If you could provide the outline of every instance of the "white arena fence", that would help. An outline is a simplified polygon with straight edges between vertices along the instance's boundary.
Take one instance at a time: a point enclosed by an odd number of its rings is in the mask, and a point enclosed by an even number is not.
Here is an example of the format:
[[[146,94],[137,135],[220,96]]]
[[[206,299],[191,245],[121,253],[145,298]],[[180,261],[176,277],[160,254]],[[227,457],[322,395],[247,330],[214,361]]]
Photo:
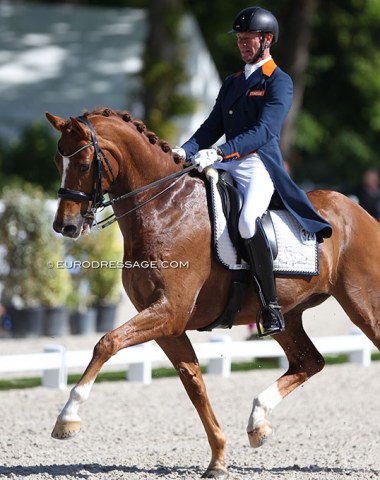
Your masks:
[[[231,361],[252,361],[256,358],[278,358],[280,367],[286,370],[288,363],[283,351],[276,341],[272,340],[234,341],[227,335],[216,335],[211,337],[209,342],[201,342],[193,344],[196,353],[200,364],[207,365],[207,373],[228,377],[231,372]],[[0,356],[0,373],[13,372],[42,371],[42,385],[46,387],[63,389],[67,388],[68,369],[84,369],[88,364],[92,356],[92,350],[76,351],[70,351],[61,345],[46,345],[44,352],[38,353]],[[126,380],[150,384],[152,380],[152,365],[171,365],[165,354],[155,342],[149,342],[144,344],[127,348],[119,352],[106,363],[107,366],[119,366],[126,369]],[[350,334],[352,335],[317,337],[312,339],[316,347],[322,355],[329,355],[348,354],[349,362],[359,364],[364,367],[370,365],[372,351],[377,351],[373,344],[362,334]]]

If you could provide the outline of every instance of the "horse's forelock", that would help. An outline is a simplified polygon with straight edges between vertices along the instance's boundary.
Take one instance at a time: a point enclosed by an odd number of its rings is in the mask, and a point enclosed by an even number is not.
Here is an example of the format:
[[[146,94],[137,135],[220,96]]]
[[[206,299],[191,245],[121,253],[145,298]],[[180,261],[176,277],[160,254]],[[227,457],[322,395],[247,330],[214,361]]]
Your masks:
[[[72,128],[71,120],[67,120],[62,127],[62,130],[66,130],[70,131]]]
[[[62,126],[61,130],[61,134],[65,133],[69,134],[75,131],[74,130],[72,123],[70,119],[68,119]]]

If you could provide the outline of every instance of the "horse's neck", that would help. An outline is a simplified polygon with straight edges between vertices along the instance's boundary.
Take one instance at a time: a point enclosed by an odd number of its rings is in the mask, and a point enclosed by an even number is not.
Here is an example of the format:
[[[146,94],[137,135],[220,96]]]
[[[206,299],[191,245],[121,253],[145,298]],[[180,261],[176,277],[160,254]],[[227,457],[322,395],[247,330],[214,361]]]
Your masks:
[[[126,190],[133,191],[165,177],[178,170],[182,167],[176,165],[172,157],[169,153],[165,153],[158,145],[152,145],[146,142],[143,134],[136,132],[134,139],[121,149],[122,155],[119,177],[116,187],[120,194],[125,193]]]
[[[157,145],[152,145],[146,142],[141,133],[137,133],[137,138],[132,137],[130,141],[124,143],[119,146],[119,150],[122,155],[119,168],[119,174],[111,193],[112,198],[118,197],[126,193],[135,191],[169,175],[183,168],[176,164],[170,154],[166,153]],[[143,215],[147,215],[150,210],[155,208],[155,202],[148,203],[143,212],[139,208],[133,213],[123,216],[128,211],[137,207],[143,202],[152,197],[167,186],[167,182],[162,184],[137,195],[132,196],[124,201],[116,202],[114,206],[114,211],[117,217],[124,216],[119,222],[120,228],[126,241],[133,241],[131,234],[136,231],[137,226],[141,227]]]

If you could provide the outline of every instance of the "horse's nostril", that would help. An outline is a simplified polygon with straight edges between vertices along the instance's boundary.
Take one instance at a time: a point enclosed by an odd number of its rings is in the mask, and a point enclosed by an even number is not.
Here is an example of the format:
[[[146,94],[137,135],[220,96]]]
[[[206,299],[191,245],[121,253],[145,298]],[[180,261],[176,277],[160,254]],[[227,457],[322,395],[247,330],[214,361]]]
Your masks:
[[[71,237],[75,237],[77,233],[77,227],[74,225],[67,225],[62,229],[61,233],[65,236]]]
[[[53,224],[53,228],[55,232],[60,233],[62,232],[62,224],[56,221],[54,221]]]

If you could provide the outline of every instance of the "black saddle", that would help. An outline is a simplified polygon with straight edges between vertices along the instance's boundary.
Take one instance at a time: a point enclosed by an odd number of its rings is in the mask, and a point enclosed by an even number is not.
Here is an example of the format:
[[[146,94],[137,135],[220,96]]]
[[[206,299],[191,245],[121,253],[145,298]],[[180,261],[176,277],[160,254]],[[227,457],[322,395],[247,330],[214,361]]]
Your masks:
[[[227,226],[230,238],[237,251],[239,256],[247,261],[242,238],[239,233],[238,226],[239,219],[243,203],[243,196],[236,186],[232,177],[229,172],[218,170],[219,176],[217,187],[220,194],[224,213],[227,221]],[[270,213],[270,209],[283,209],[284,207],[278,194],[275,192],[270,203],[268,211],[264,213],[263,217],[261,218],[262,224],[271,248],[273,259],[277,258],[278,250],[276,237],[272,220]]]

